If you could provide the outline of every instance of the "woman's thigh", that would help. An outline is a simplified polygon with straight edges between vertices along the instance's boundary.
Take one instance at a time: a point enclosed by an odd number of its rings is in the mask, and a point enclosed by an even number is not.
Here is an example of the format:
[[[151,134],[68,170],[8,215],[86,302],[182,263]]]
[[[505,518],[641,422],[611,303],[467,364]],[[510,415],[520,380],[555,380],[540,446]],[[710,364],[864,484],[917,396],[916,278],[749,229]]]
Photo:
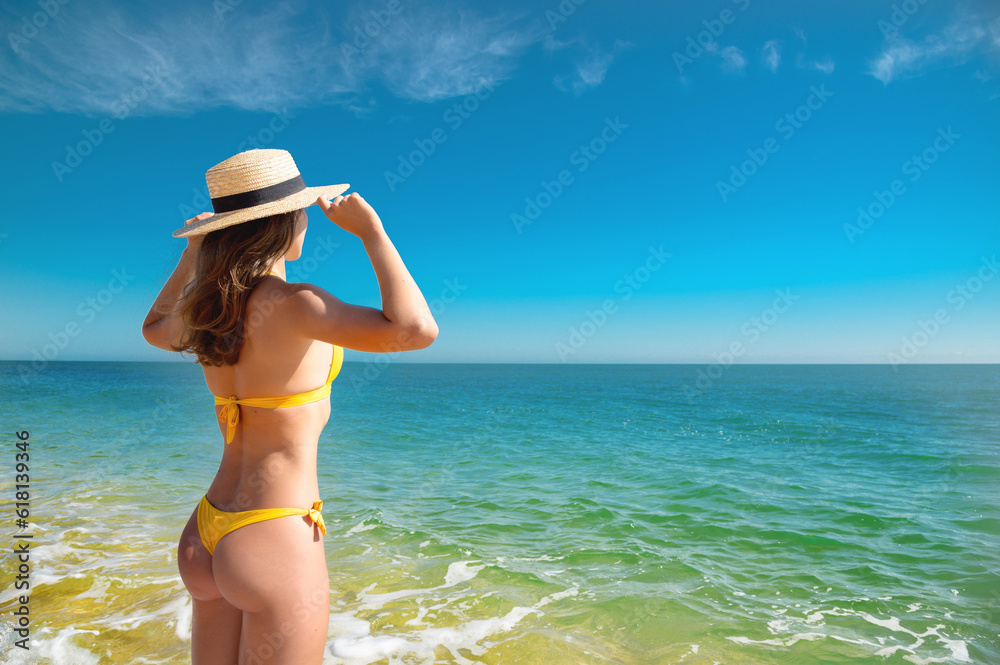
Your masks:
[[[192,665],[220,665],[237,663],[242,631],[243,613],[225,600],[215,583],[212,558],[201,542],[198,530],[195,510],[182,532],[178,545],[178,566],[182,579],[192,598],[193,607],[191,633]]]
[[[241,651],[248,662],[254,662],[251,655],[265,663],[321,663],[329,621],[329,581],[322,535],[312,522],[301,516],[288,516],[248,525],[226,535],[216,547],[213,565],[215,580],[222,595],[234,606],[244,611]]]

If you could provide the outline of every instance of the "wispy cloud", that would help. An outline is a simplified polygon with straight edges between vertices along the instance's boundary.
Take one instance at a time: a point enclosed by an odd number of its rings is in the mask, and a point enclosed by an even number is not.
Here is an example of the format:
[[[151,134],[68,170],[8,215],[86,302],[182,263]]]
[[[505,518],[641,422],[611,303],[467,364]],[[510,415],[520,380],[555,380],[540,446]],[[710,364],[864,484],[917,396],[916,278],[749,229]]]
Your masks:
[[[945,28],[940,35],[929,35],[921,41],[912,41],[895,34],[888,39],[881,53],[869,63],[869,73],[886,85],[895,80],[919,75],[932,68],[958,65],[967,62],[982,48],[995,51],[1000,50],[1000,16],[986,22],[981,16],[964,16]]]
[[[505,17],[484,18],[461,12],[454,18],[428,9],[412,18],[400,20],[397,28],[373,43],[365,63],[352,73],[357,77],[368,79],[379,77],[396,96],[422,101],[430,101],[472,93],[484,82],[494,82],[508,77],[515,67],[517,58],[527,46],[542,37],[529,27],[515,28],[512,19]]]
[[[746,64],[746,59],[740,49],[735,46],[726,46],[719,53],[723,60],[722,65],[723,69],[730,72],[741,72],[744,68]]]
[[[823,72],[828,75],[832,74],[835,68],[835,63],[831,58],[827,58],[821,61],[815,61],[810,63],[812,68]]]
[[[781,57],[780,52],[780,44],[775,40],[769,40],[764,45],[762,53],[762,59],[766,67],[773,72],[776,72],[780,64]]]
[[[835,63],[833,59],[828,56],[821,60],[808,60],[803,52],[798,52],[795,58],[795,66],[800,69],[818,70],[828,75],[832,74],[835,68]]]
[[[547,34],[544,38],[542,44],[545,51],[552,52],[565,48],[577,42],[577,40],[575,39],[563,42],[558,40],[551,34]]]
[[[264,112],[325,103],[339,104],[363,114],[371,105],[370,89],[379,85],[400,98],[426,102],[471,93],[484,81],[495,82],[510,76],[523,49],[545,36],[540,26],[511,16],[483,17],[470,12],[407,6],[356,55],[343,48],[357,36],[350,21],[328,25],[308,2],[295,1],[268,5],[262,11],[237,5],[221,19],[209,4],[145,17],[133,8],[71,4],[17,52],[6,48],[0,55],[0,112],[37,112],[49,110],[97,116],[113,114],[123,98],[155,70],[160,76],[158,84],[147,90],[134,113],[142,115],[186,113],[224,106]]]
[[[610,51],[604,51],[598,48],[591,49],[584,57],[574,63],[574,70],[570,75],[556,76],[554,82],[561,89],[565,91],[571,91],[577,96],[600,85],[604,80],[606,74],[614,59],[617,52],[630,44],[617,40]]]
[[[728,46],[720,48],[718,42],[710,42],[705,47],[705,52],[721,58],[721,62],[720,66],[725,71],[732,73],[737,73],[742,72],[746,64],[746,59],[740,49],[735,46]]]

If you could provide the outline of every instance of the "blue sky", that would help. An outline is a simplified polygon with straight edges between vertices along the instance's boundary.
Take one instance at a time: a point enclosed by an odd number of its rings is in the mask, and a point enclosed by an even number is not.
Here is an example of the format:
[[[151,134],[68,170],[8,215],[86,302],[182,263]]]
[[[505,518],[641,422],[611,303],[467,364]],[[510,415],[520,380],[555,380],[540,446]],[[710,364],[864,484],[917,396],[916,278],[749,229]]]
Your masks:
[[[878,2],[802,3],[747,0],[708,2],[346,2],[117,2],[0,2],[0,131],[6,211],[0,223],[2,359],[181,360],[142,341],[140,324],[185,244],[169,235],[187,217],[207,209],[204,171],[251,146],[287,149],[309,185],[348,183],[374,206],[435,312],[442,332],[433,346],[397,360],[429,362],[660,362],[711,363],[742,362],[998,362],[1000,213],[1000,11],[994,3]],[[289,279],[314,282],[347,302],[379,307],[378,285],[362,245],[312,208],[304,255]],[[374,361],[374,355],[347,351],[346,361]]]

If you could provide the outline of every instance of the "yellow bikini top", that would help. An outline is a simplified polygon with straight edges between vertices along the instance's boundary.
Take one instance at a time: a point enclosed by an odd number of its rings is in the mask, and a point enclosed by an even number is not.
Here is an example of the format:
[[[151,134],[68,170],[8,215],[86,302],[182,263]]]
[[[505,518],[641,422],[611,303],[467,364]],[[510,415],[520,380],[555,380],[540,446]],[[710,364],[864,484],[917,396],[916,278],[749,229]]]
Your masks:
[[[226,444],[230,443],[234,437],[236,426],[239,421],[240,405],[271,409],[295,406],[320,401],[331,394],[331,385],[341,369],[343,361],[343,348],[333,344],[333,357],[326,382],[321,386],[312,390],[297,394],[272,397],[257,397],[238,399],[235,395],[227,398],[214,395],[216,405],[224,405],[219,415],[219,421],[227,423]]]

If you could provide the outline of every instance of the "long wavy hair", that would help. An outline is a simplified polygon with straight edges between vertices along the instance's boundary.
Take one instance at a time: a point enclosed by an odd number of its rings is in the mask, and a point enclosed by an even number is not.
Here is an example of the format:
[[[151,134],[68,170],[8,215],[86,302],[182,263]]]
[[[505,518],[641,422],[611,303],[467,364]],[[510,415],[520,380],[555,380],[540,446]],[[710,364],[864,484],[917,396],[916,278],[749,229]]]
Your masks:
[[[196,258],[194,279],[183,290],[178,311],[185,326],[179,346],[171,346],[177,352],[194,352],[199,364],[211,366],[235,365],[244,341],[244,324],[246,304],[253,289],[267,273],[274,261],[288,251],[295,237],[295,223],[302,210],[295,210],[237,224],[205,234]]]

